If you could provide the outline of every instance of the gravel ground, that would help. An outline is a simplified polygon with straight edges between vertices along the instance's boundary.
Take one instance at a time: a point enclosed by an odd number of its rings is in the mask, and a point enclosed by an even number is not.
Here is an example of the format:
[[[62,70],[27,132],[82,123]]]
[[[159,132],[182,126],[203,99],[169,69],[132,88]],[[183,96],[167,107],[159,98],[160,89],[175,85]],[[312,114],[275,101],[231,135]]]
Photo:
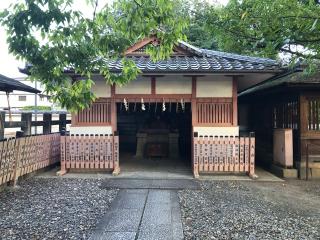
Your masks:
[[[87,239],[92,228],[109,207],[111,202],[116,195],[117,190],[112,190],[100,189],[101,180],[87,179],[31,178],[21,183],[19,188],[14,190],[10,189],[6,189],[0,193],[0,239],[10,240],[13,239],[26,239],[30,240],[41,239]]]
[[[320,182],[315,182],[309,183],[298,181],[280,183],[254,182],[230,182],[217,181],[213,182],[201,182],[202,190],[198,191],[190,190],[179,191],[184,229],[185,239],[273,239],[320,239],[320,196],[319,194]]]

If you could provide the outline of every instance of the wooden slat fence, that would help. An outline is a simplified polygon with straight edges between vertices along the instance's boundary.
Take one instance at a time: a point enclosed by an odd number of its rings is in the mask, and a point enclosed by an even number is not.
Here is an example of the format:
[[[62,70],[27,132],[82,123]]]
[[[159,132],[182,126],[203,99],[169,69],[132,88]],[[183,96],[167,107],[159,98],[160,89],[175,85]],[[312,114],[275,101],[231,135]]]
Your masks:
[[[316,97],[311,98],[311,96],[308,100],[308,130],[313,131],[320,131],[320,98],[314,98]]]
[[[195,175],[202,173],[227,172],[240,172],[247,173],[254,176],[255,162],[255,137],[252,135],[248,137],[241,137],[233,136],[229,137],[219,136],[201,136],[193,138],[193,167]]]
[[[113,170],[119,168],[119,137],[114,135],[72,135],[68,136],[61,136],[61,170],[65,171],[69,169],[104,169]]]
[[[42,135],[32,136],[17,138],[12,138],[6,139],[0,142],[0,185],[10,181],[14,181],[14,185],[19,177],[58,162],[60,161],[60,133],[54,133],[56,134]]]
[[[232,125],[233,115],[232,98],[223,98],[219,99],[210,99],[210,103],[209,101],[199,99],[196,105],[196,114],[197,124],[201,125],[201,124],[205,125],[208,124],[217,126],[221,125],[222,126],[227,126]]]
[[[74,121],[76,121],[72,124],[79,125],[107,125],[111,123],[111,101],[106,99],[103,101],[101,100],[93,103],[90,107],[78,112],[78,113],[75,117]]]

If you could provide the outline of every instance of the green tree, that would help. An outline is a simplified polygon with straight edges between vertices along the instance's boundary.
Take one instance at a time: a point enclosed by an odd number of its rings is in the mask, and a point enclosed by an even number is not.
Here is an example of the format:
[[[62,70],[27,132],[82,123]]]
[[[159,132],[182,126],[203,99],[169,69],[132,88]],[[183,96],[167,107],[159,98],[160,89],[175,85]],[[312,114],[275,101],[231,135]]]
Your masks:
[[[295,63],[298,59],[304,61],[308,66],[308,70],[315,70],[320,58],[320,8],[319,1],[311,0],[261,0],[231,0],[225,7],[221,7],[212,6],[209,11],[207,23],[211,31],[215,33],[215,36],[218,43],[218,47],[224,50],[247,54],[256,55],[264,57],[276,58],[280,53],[290,55],[290,63]]]
[[[179,39],[184,39],[183,31],[187,25],[187,21],[180,12],[179,1],[171,0],[118,0],[111,6],[106,5],[98,11],[98,0],[88,0],[88,4],[93,8],[92,18],[85,17],[81,12],[72,9],[73,0],[22,0],[0,14],[0,23],[6,27],[7,33],[7,41],[9,45],[9,51],[18,58],[31,64],[30,73],[30,79],[38,79],[45,87],[45,91],[52,96],[54,101],[59,102],[62,106],[72,111],[82,109],[90,105],[95,98],[91,91],[92,83],[92,73],[97,72],[103,75],[109,84],[124,84],[137,77],[140,72],[132,60],[123,57],[124,50],[137,41],[154,34],[160,39],[160,45],[147,47],[147,51],[153,60],[165,59],[170,55],[175,42]],[[109,72],[108,61],[121,58],[123,65],[122,73],[117,74]],[[69,69],[72,74],[65,74]]]
[[[192,0],[194,1],[188,0],[190,1],[183,1],[180,7],[185,16],[189,17],[189,24],[185,31],[185,34],[189,43],[193,45],[201,48],[212,49],[217,49],[217,44],[214,36],[214,32],[210,31],[209,23],[207,22],[208,18],[210,6],[208,2],[204,0]]]

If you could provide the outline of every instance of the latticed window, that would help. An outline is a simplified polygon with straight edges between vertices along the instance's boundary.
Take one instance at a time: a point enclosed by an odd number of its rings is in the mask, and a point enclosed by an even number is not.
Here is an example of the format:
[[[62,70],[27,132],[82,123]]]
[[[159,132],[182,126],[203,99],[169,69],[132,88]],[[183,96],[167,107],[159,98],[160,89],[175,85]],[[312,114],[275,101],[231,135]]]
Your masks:
[[[310,98],[312,99],[308,99],[308,130],[312,130],[319,131],[320,129],[320,98]]]
[[[298,129],[298,118],[299,120],[298,113],[298,101],[294,101],[283,102],[278,104],[274,106],[273,111],[273,127],[276,128],[285,128]]]

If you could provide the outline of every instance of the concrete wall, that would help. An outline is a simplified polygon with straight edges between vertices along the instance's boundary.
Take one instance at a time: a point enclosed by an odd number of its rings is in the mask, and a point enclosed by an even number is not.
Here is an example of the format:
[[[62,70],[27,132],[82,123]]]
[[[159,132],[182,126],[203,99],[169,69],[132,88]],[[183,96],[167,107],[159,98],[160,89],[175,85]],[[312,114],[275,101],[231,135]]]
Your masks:
[[[70,130],[70,134],[111,134],[113,133],[112,128],[111,126],[90,126],[72,127],[71,125]]]
[[[217,136],[239,136],[239,127],[194,127],[194,132],[198,132],[198,134],[204,136],[204,135]]]

